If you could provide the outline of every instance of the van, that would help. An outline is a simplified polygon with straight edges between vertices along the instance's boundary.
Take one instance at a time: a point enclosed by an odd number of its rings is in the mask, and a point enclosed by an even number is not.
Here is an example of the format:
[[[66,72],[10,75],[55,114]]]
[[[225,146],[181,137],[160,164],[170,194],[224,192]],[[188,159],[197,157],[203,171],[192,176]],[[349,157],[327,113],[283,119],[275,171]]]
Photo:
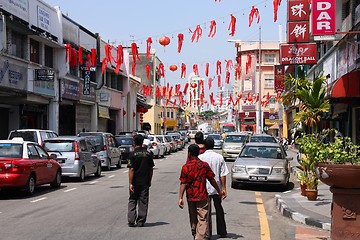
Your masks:
[[[35,142],[42,146],[45,139],[58,137],[58,134],[55,132],[51,130],[31,129],[20,129],[16,130],[12,130],[9,134],[8,139],[10,140],[16,137],[21,137],[25,141]]]
[[[112,165],[118,167],[116,168],[121,168],[122,159],[121,158],[121,152],[118,144],[113,134],[105,132],[82,132],[78,134],[80,135],[78,136],[84,136],[88,138],[92,143],[94,145],[98,155],[101,161],[101,166],[107,170],[110,170]]]

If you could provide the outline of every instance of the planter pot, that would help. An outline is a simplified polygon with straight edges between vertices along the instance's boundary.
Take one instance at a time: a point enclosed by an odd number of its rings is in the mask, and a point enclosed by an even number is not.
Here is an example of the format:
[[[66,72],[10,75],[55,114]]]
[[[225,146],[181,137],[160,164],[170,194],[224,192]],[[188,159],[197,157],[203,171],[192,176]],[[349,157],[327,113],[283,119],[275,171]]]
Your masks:
[[[310,189],[306,189],[306,195],[308,199],[308,200],[313,201],[315,201],[317,198],[318,194],[318,190]]]
[[[306,196],[306,189],[307,185],[305,184],[300,184],[301,194],[302,196]]]
[[[338,188],[355,189],[360,188],[360,181],[357,180],[360,179],[360,165],[353,165],[331,164],[321,163],[316,165],[315,169],[317,176],[320,180],[322,182],[331,187]]]

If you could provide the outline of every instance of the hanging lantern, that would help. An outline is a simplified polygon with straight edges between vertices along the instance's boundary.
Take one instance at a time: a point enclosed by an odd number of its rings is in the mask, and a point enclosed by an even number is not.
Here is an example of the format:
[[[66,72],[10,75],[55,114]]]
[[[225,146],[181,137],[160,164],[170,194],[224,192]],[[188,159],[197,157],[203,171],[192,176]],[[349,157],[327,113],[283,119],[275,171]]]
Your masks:
[[[166,36],[164,36],[159,39],[159,43],[165,47],[166,46],[170,43],[170,38]]]
[[[192,84],[191,82],[191,87],[194,88],[198,87],[197,86],[197,83],[193,82]]]
[[[174,72],[175,71],[178,69],[177,65],[171,65],[169,68],[170,70]]]

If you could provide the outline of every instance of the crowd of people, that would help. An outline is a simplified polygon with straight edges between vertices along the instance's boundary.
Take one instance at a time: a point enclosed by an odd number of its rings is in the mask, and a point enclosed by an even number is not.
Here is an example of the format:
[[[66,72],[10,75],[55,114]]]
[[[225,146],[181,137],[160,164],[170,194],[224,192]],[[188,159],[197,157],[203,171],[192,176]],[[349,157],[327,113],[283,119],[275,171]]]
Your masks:
[[[179,180],[180,184],[178,205],[182,210],[184,207],[184,196],[185,192],[188,208],[191,233],[195,240],[211,239],[212,233],[211,207],[213,202],[216,214],[216,222],[217,234],[222,238],[227,237],[227,232],[224,211],[222,205],[222,201],[227,197],[226,184],[226,176],[229,172],[222,155],[213,151],[214,145],[214,140],[210,137],[204,139],[202,131],[195,134],[195,143],[189,146],[186,162],[182,167]],[[149,190],[152,180],[154,163],[152,154],[143,146],[144,138],[141,134],[134,135],[135,150],[128,158],[129,177],[128,227],[143,227],[147,217],[149,198]]]

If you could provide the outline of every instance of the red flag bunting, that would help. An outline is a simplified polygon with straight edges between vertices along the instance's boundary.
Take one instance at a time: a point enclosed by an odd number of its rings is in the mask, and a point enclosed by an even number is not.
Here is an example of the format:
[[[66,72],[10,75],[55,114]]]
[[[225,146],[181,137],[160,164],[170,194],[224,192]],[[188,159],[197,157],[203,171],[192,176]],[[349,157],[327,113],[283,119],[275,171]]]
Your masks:
[[[208,35],[208,37],[214,38],[213,37],[215,36],[216,32],[216,21],[214,20],[213,19],[210,23],[210,31]]]
[[[178,36],[178,53],[180,53],[182,48],[182,46],[184,39],[184,35],[181,33],[179,33]]]
[[[251,27],[254,17],[258,18],[257,19],[257,23],[261,22],[260,21],[260,14],[258,8],[255,8],[253,5],[249,15],[249,27]]]
[[[198,66],[199,65],[195,64],[193,66],[193,71],[195,75],[199,75]]]
[[[150,58],[151,57],[150,53],[152,41],[152,39],[150,36],[146,41],[146,58]]]
[[[231,20],[230,18],[230,23],[228,27],[228,30],[232,30],[231,31],[229,35],[233,37],[235,35],[236,25],[236,17],[231,14],[230,16]]]
[[[209,63],[206,63],[205,72],[205,76],[208,77],[209,73]]]
[[[79,46],[78,53],[78,61],[80,65],[83,65],[83,47]]]
[[[197,25],[194,31],[193,32],[190,28],[189,30],[191,34],[192,33],[193,34],[191,40],[193,42],[194,42],[195,38],[197,43],[199,39],[202,35],[202,27],[201,29],[200,25]]]
[[[180,78],[186,78],[186,67],[185,63],[182,63],[181,68],[181,74]]]
[[[217,75],[222,74],[221,63],[222,62],[218,60],[216,63],[216,73]]]

